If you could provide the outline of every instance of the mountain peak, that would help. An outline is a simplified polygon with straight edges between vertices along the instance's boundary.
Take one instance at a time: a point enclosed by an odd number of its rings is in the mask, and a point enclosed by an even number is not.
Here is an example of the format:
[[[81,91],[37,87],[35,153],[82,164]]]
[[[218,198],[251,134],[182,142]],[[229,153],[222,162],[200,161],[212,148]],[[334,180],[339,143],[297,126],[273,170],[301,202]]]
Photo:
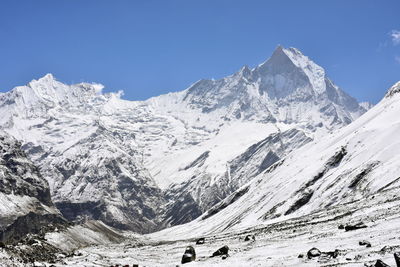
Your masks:
[[[38,82],[41,83],[47,83],[56,81],[56,79],[53,74],[49,73],[46,74],[42,77],[38,78],[40,79],[35,80],[35,79],[30,82],[32,83]]]
[[[41,79],[46,80],[55,80],[55,77],[52,75],[54,74],[48,73],[46,75],[39,79],[39,80],[43,80]]]
[[[391,97],[396,94],[400,93],[400,81],[399,81],[393,85],[388,91],[385,96],[385,98],[387,98]]]

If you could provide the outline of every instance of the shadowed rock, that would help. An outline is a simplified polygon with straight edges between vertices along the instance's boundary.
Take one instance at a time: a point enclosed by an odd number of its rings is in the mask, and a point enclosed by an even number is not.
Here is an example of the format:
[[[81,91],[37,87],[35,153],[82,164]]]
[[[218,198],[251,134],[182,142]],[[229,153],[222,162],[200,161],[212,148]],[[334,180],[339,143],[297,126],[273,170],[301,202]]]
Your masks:
[[[244,240],[245,241],[255,241],[255,236],[253,235],[247,235]]]
[[[367,228],[367,225],[364,224],[366,223],[361,222],[354,224],[350,225],[350,224],[345,226],[345,231],[349,231],[356,230],[364,228]]]
[[[226,246],[224,246],[220,248],[212,254],[212,257],[218,256],[227,255],[229,251],[229,247],[225,245]]]
[[[183,256],[182,257],[181,263],[183,264],[194,261],[196,259],[196,255],[195,250],[192,246],[188,246],[185,251]]]
[[[319,257],[321,255],[321,251],[318,249],[314,247],[315,248],[310,249],[307,253],[308,260],[309,259],[311,259],[315,257]]]
[[[339,255],[339,250],[337,249],[334,250],[336,251],[322,252],[323,253],[327,255],[327,256],[333,258],[337,258]]]
[[[396,252],[395,254],[394,252],[394,256],[396,264],[397,267],[400,267],[400,252]]]
[[[371,247],[371,243],[369,241],[363,240],[364,241],[359,241],[359,245],[362,246]]]
[[[377,267],[389,267],[391,266],[385,263],[381,260],[379,260],[381,259],[377,260],[374,266]]]
[[[205,242],[205,238],[200,238],[196,241],[196,245],[204,244]]]

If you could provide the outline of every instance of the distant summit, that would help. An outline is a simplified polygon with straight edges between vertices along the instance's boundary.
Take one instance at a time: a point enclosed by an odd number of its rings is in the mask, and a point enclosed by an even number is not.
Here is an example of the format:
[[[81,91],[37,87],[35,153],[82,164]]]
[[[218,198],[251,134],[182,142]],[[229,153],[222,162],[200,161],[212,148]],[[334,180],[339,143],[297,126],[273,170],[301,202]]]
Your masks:
[[[183,100],[191,107],[195,109],[200,109],[204,112],[212,112],[218,110],[225,112],[224,116],[230,119],[241,118],[265,121],[294,122],[300,119],[310,118],[310,123],[318,121],[329,127],[335,124],[341,125],[349,123],[366,111],[358,102],[335,85],[326,75],[324,69],[316,64],[295,48],[285,48],[278,46],[269,59],[252,70],[245,66],[235,74],[219,80],[201,80],[190,87],[185,93]]]

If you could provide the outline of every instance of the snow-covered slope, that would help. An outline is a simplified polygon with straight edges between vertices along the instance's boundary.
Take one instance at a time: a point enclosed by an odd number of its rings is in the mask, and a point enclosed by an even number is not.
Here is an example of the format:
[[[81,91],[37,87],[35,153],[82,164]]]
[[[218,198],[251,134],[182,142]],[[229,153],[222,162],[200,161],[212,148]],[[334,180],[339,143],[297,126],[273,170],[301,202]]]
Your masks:
[[[296,150],[255,177],[251,182],[244,186],[222,202],[199,218],[187,224],[167,229],[154,235],[164,238],[168,236],[173,239],[197,237],[206,234],[213,234],[229,231],[241,231],[255,226],[259,227],[303,216],[314,216],[314,220],[330,211],[333,215],[343,213],[350,214],[357,213],[357,209],[362,207],[367,209],[369,202],[371,206],[370,212],[372,217],[374,209],[378,210],[381,206],[396,200],[394,196],[400,187],[400,140],[398,136],[400,129],[400,83],[396,83],[388,92],[383,100],[354,122],[338,131],[328,135],[319,141],[311,142]],[[365,210],[364,219],[373,220]]]
[[[202,80],[183,91],[160,96],[139,102],[121,100],[121,93],[102,94],[102,85],[84,83],[72,85],[66,85],[58,81],[50,74],[0,95],[0,127],[21,141],[28,156],[39,166],[42,173],[49,183],[54,202],[67,219],[94,218],[114,226],[144,232],[153,231],[171,224],[184,223],[198,216],[250,180],[261,171],[290,152],[313,139],[346,125],[366,111],[352,98],[342,91],[327,78],[324,70],[294,48],[285,49],[279,46],[268,61],[252,69],[244,67],[235,74],[219,80]]]

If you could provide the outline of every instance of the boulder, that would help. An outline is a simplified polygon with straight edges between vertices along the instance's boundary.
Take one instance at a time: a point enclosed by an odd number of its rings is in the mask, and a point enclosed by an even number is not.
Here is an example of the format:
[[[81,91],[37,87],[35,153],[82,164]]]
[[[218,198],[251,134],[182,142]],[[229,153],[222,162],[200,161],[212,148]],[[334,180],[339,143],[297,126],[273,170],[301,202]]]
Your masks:
[[[315,257],[319,257],[321,255],[321,251],[318,249],[314,247],[315,248],[310,249],[307,253],[308,260],[309,259],[311,259]]]
[[[366,223],[360,222],[355,224],[350,224],[346,225],[344,229],[346,230],[344,231],[349,231],[356,230],[364,228],[367,228],[367,225],[364,224]]]
[[[374,266],[377,267],[390,267],[390,266],[382,261],[383,260],[378,259],[375,264]]]
[[[255,241],[255,236],[253,235],[247,235],[244,240],[245,241]]]
[[[330,257],[333,258],[337,258],[339,255],[339,250],[337,249],[334,250],[336,251],[322,252],[324,253]]]
[[[364,241],[359,241],[359,245],[362,246],[371,247],[371,243],[369,241],[363,240]]]
[[[394,256],[397,267],[400,267],[400,252],[396,252],[395,254],[394,252]]]
[[[196,245],[204,244],[205,242],[205,238],[200,238],[196,241]]]
[[[226,255],[228,255],[229,249],[229,247],[225,245],[226,246],[224,246],[220,248],[212,254],[212,257]]]
[[[182,257],[181,263],[183,264],[194,261],[196,259],[196,255],[195,250],[192,246],[188,246],[185,251],[183,256]]]
[[[338,227],[338,229],[344,229],[346,227],[342,224],[341,223]]]

